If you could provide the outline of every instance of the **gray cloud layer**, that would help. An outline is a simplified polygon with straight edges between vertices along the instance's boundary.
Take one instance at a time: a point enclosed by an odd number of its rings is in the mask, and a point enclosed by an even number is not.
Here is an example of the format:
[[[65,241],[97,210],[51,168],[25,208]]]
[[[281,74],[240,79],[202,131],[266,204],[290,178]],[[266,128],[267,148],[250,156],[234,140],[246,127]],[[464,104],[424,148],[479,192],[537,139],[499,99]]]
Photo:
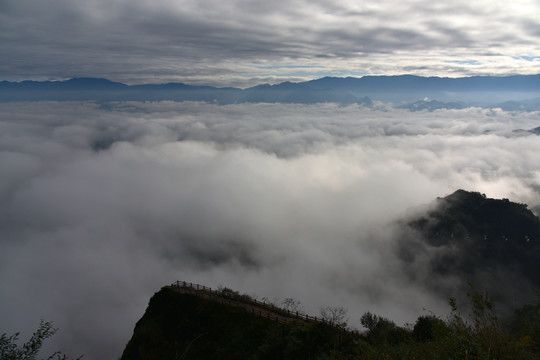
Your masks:
[[[51,345],[74,355],[85,352],[87,359],[118,357],[153,292],[179,278],[215,287],[221,284],[261,296],[299,299],[311,314],[327,304],[349,307],[351,323],[355,327],[362,312],[370,310],[400,321],[413,321],[425,308],[444,312],[445,300],[427,290],[421,281],[412,283],[404,277],[394,249],[400,235],[391,223],[413,208],[461,188],[539,206],[540,146],[537,136],[512,133],[517,128],[528,129],[538,126],[539,112],[513,113],[475,108],[413,113],[403,110],[375,110],[355,106],[250,104],[221,106],[199,103],[120,103],[107,110],[89,102],[0,103],[0,284],[0,317],[6,332],[23,330],[28,335],[41,317],[53,321],[61,330]]]
[[[451,75],[527,73],[538,73],[539,23],[536,15],[540,9],[537,1],[496,1],[484,2],[456,1],[446,4],[417,0],[403,2],[387,1],[282,1],[269,3],[261,1],[188,1],[168,0],[156,2],[91,0],[82,2],[51,0],[46,2],[6,0],[0,4],[0,34],[3,50],[0,55],[0,76],[4,78],[60,78],[82,76],[95,76],[130,82],[146,82],[181,81],[196,83],[245,85],[264,80],[275,81],[286,78],[303,79],[329,74],[396,74],[412,72],[421,75]],[[319,66],[316,70],[307,68],[299,69],[298,65]]]

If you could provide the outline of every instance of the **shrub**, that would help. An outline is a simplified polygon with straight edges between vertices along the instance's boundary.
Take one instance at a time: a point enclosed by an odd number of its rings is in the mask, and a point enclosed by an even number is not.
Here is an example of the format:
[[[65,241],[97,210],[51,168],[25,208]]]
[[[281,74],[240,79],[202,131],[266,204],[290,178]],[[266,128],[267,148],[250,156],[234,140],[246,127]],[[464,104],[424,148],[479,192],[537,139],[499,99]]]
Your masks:
[[[421,342],[431,341],[449,335],[449,329],[446,323],[442,320],[434,315],[427,315],[425,316],[420,316],[417,320],[414,326],[413,331],[413,335],[415,340]]]

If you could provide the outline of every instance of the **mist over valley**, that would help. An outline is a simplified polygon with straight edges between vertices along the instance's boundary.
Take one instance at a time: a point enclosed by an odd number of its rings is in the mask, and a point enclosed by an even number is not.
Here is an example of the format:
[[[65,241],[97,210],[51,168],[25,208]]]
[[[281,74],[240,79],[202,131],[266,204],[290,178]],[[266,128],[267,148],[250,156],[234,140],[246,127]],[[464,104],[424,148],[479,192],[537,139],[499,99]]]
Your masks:
[[[39,101],[0,103],[0,270],[1,283],[0,314],[6,332],[32,332],[40,318],[51,319],[60,330],[48,346],[93,359],[119,357],[151,295],[163,286],[180,279],[217,288],[221,285],[271,300],[293,298],[301,302],[304,311],[316,315],[323,306],[342,306],[348,309],[349,325],[360,329],[359,317],[368,310],[402,323],[411,322],[427,310],[446,315],[448,296],[458,296],[470,280],[479,283],[485,272],[463,272],[479,255],[466,245],[457,254],[454,248],[426,242],[405,223],[435,210],[435,199],[463,189],[526,205],[538,215],[540,170],[538,137],[539,113],[535,111],[505,111],[499,108],[472,107],[413,111],[378,102],[373,105],[357,104],[240,103],[223,105],[194,101]],[[537,249],[540,240],[532,230],[528,244]],[[437,224],[424,228],[427,234],[439,228],[454,229]],[[517,304],[531,297],[513,296]],[[451,256],[467,256],[462,263]],[[507,273],[507,282],[515,279],[513,273]],[[497,268],[500,258],[488,264]],[[515,274],[524,274],[517,266]]]
[[[354,1],[298,0],[292,1],[138,0],[0,0],[0,352],[0,356],[15,360],[55,357],[107,359],[146,360],[155,358],[276,359],[320,358],[387,359],[536,359],[540,353],[538,288],[540,189],[540,2],[531,0],[476,2],[457,0],[449,2],[376,0]],[[345,309],[337,326],[283,317],[283,309],[276,311],[287,324],[269,321],[268,302],[313,317]],[[188,292],[192,287],[163,288],[177,281],[205,286],[199,297]],[[232,296],[242,300],[233,306],[218,302]],[[248,316],[247,310],[266,312],[267,318]],[[220,290],[210,299],[206,287]]]

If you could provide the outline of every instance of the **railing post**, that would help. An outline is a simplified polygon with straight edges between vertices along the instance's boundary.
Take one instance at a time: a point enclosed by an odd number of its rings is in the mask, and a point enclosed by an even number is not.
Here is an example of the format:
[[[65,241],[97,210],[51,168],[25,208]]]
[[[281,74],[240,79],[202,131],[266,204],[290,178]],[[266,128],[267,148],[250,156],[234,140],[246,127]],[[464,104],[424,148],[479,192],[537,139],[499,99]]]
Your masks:
[[[308,314],[303,313],[289,309],[284,309],[271,302],[267,303],[263,300],[247,297],[247,299],[228,298],[218,291],[200,284],[190,283],[183,281],[177,280],[169,286],[183,289],[182,292],[203,297],[214,298],[221,304],[227,304],[238,307],[242,307],[248,312],[256,314],[260,317],[265,317],[280,323],[288,323],[296,319],[302,326],[311,321],[319,322],[324,324],[328,324],[332,326],[337,326],[334,322],[328,319],[309,316]],[[266,312],[266,316],[262,314],[261,307]],[[350,331],[342,328],[346,332],[352,332]]]

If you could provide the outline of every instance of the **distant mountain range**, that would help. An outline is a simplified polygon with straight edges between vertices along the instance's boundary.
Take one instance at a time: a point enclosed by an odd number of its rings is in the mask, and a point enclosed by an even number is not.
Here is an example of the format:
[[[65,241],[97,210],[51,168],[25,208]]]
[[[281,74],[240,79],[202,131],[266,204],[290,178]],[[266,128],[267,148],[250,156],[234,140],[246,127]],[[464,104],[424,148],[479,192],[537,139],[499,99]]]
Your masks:
[[[410,75],[400,76],[367,76],[359,78],[349,77],[345,78],[329,77],[298,83],[286,82],[274,85],[264,84],[245,89],[228,87],[194,86],[181,83],[130,85],[99,78],[76,78],[64,81],[44,81],[0,82],[0,101],[77,100],[87,100],[103,102],[112,101],[157,101],[161,100],[214,102],[221,104],[252,102],[279,103],[297,103],[308,104],[326,102],[333,102],[341,104],[360,104],[371,107],[373,100],[390,102],[413,111],[446,108],[460,108],[471,106],[501,107],[508,110],[540,110],[540,75],[525,75],[501,77],[481,76],[458,78],[422,77]]]

